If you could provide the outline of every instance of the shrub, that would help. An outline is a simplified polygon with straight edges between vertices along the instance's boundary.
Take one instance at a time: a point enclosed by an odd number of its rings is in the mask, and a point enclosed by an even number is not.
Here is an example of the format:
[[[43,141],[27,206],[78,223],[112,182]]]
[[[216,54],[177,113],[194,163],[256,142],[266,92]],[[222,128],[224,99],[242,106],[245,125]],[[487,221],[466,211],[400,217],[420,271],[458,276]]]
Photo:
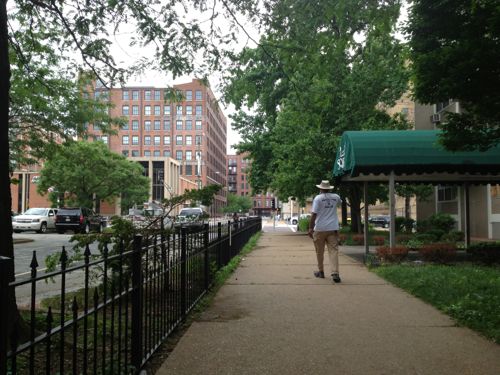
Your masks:
[[[473,261],[484,263],[488,265],[495,263],[500,263],[500,242],[482,242],[471,245],[467,249],[467,253],[471,255]]]
[[[371,245],[380,246],[385,244],[386,237],[382,236],[372,236],[370,239],[370,243]]]
[[[404,246],[396,246],[392,248],[388,246],[381,246],[376,248],[377,257],[383,261],[390,262],[395,262],[399,263],[407,257],[408,253],[408,248]]]
[[[441,239],[445,233],[446,232],[440,229],[430,229],[425,233],[434,237],[433,242],[437,242],[441,240]]]
[[[431,243],[435,241],[435,236],[431,234],[423,233],[421,234],[417,234],[415,237],[415,239],[425,244]]]
[[[429,230],[433,230],[437,229],[441,230],[446,233],[452,231],[455,226],[455,219],[451,215],[443,213],[438,213],[431,215],[428,219],[419,221],[417,224],[417,232],[422,233],[428,232]]]
[[[308,218],[300,218],[298,222],[298,231],[303,232],[307,232],[308,230],[310,219]]]
[[[405,244],[415,236],[408,234],[400,234],[396,236],[396,243],[401,244]]]
[[[404,225],[406,219],[403,217],[398,216],[396,217],[395,218],[395,228],[396,232],[403,232],[405,228]]]
[[[428,262],[443,263],[448,263],[455,259],[456,255],[456,245],[452,243],[435,243],[431,244],[427,244],[420,246],[419,253],[423,260]]]
[[[339,231],[341,233],[348,233],[352,230],[351,229],[350,225],[342,225],[342,226]]]
[[[448,233],[445,233],[441,238],[442,241],[445,242],[463,242],[465,238],[465,236],[464,232],[455,230]]]
[[[354,245],[364,245],[364,235],[360,234],[355,234],[353,235],[352,236],[352,241]]]
[[[415,239],[410,239],[410,240],[406,242],[406,245],[410,251],[417,251],[425,244],[421,241],[418,241],[420,240],[413,238]]]

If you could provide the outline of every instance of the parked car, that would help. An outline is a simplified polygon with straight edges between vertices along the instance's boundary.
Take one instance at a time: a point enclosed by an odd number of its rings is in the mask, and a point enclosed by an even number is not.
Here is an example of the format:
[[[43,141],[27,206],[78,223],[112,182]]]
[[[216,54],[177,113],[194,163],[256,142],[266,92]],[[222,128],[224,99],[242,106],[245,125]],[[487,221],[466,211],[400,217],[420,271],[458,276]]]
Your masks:
[[[179,213],[176,217],[174,226],[176,230],[182,227],[187,227],[191,229],[201,229],[205,223],[208,223],[209,214],[200,207],[190,207],[181,209]]]
[[[390,224],[390,216],[386,215],[381,215],[377,216],[369,217],[368,222],[376,227],[388,228]]]
[[[55,220],[57,209],[49,208],[30,208],[21,215],[13,216],[12,219],[13,230],[15,233],[19,233],[23,231],[35,231],[39,233],[45,233],[49,229],[55,229]]]
[[[104,221],[102,217],[94,212],[93,210],[83,207],[72,208],[68,207],[69,208],[60,208],[57,213],[55,223],[56,229],[58,233],[63,233],[67,230],[71,230],[77,233],[89,233],[91,230],[100,231],[104,228]]]

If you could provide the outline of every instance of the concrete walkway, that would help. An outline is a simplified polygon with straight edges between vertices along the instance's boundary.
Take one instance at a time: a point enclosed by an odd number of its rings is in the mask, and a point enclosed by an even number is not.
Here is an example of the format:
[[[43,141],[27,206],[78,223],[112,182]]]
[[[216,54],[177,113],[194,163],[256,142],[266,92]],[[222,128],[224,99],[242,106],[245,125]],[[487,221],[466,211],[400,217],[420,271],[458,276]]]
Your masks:
[[[216,296],[214,303],[187,331],[157,374],[201,374],[347,374],[487,374],[500,375],[500,347],[468,329],[456,327],[452,320],[432,307],[383,281],[351,257],[344,255],[340,257],[341,284],[333,285],[329,279],[315,279],[312,274],[316,267],[311,239],[302,234],[278,232],[263,234],[256,249],[248,256]],[[349,252],[357,252],[352,247]]]

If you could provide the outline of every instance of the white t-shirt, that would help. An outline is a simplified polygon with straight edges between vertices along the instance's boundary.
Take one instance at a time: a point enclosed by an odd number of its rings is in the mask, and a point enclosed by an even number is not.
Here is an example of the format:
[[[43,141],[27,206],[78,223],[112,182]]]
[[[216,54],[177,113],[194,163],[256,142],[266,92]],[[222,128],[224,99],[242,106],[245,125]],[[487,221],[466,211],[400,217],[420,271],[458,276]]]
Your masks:
[[[342,201],[339,195],[332,193],[321,193],[314,198],[312,206],[312,213],[315,213],[317,215],[315,223],[314,231],[330,231],[339,229],[339,223],[338,219],[337,210],[338,205],[340,205]]]

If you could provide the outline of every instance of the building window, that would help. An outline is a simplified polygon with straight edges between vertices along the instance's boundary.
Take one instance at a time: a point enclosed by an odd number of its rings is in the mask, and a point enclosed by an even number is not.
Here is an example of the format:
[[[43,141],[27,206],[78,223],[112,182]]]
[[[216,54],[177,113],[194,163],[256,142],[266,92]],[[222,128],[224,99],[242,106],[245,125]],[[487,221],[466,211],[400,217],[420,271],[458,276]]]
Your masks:
[[[186,151],[185,154],[185,159],[188,161],[192,160],[192,151]]]
[[[457,197],[457,187],[455,186],[439,186],[438,189],[438,201],[442,202],[445,201],[456,201]]]
[[[144,99],[148,101],[152,100],[151,99],[151,91],[149,90],[145,90],[144,93]]]
[[[181,135],[177,135],[176,138],[176,145],[182,145],[183,143],[183,136]]]
[[[161,130],[160,120],[154,120],[154,130]]]
[[[182,130],[183,121],[181,120],[177,120],[176,123],[176,130]]]
[[[153,154],[155,157],[159,157],[160,155],[160,150],[154,150]]]
[[[164,115],[170,115],[171,113],[171,109],[170,105],[165,105],[164,108]]]
[[[191,90],[187,90],[185,93],[186,100],[188,101],[192,101],[192,92]]]
[[[128,157],[129,155],[129,151],[127,150],[122,150],[122,156]]]
[[[202,105],[196,105],[196,115],[202,115]]]
[[[161,112],[161,107],[159,105],[155,105],[154,108],[154,115],[156,116],[160,116]]]
[[[126,136],[122,136],[122,145],[129,145],[129,137],[128,135]]]
[[[150,157],[151,155],[151,151],[147,150],[144,151],[144,156],[146,157]]]
[[[171,140],[170,136],[165,136],[164,135],[163,140],[164,145],[169,145],[171,144]]]
[[[154,145],[160,145],[160,143],[161,137],[159,136],[154,136]]]
[[[139,100],[139,91],[135,90],[133,90],[132,93],[132,100]]]
[[[161,91],[159,90],[155,90],[154,93],[154,100],[158,101],[161,100]]]
[[[182,160],[182,152],[183,151],[180,150],[176,151],[176,160]]]
[[[139,151],[137,150],[132,150],[132,157],[138,157],[139,155]]]
[[[132,115],[139,115],[139,106],[137,105],[133,105],[132,108]]]
[[[150,105],[146,105],[144,108],[144,115],[151,115],[151,107]]]
[[[121,129],[124,130],[129,130],[129,124],[128,122],[124,124],[123,125]]]
[[[100,131],[101,129],[99,125],[95,124],[93,124],[93,127],[94,131]]]
[[[129,100],[129,91],[127,90],[123,90],[122,93],[122,100]]]
[[[170,157],[171,155],[170,151],[166,150],[163,151],[163,156],[166,157]]]
[[[188,176],[192,176],[192,166],[190,165],[186,165],[185,168],[185,175]]]
[[[100,141],[104,143],[104,144],[108,144],[108,136],[103,135],[103,136],[100,137]]]
[[[133,120],[132,123],[132,130],[139,130],[139,124],[138,120]]]
[[[186,115],[190,115],[194,114],[192,112],[192,106],[190,105],[186,105]]]
[[[138,145],[139,143],[139,137],[137,136],[132,136],[132,145]]]
[[[200,90],[196,90],[195,97],[196,100],[199,101],[197,100],[202,100],[202,91]]]
[[[151,136],[144,136],[144,145],[151,145]]]
[[[187,135],[185,138],[186,144],[187,146],[191,146],[192,144],[192,137],[191,135]]]
[[[406,117],[407,117],[409,112],[409,108],[405,107],[404,106],[401,110],[401,114]]]
[[[195,123],[195,129],[198,130],[202,130],[202,121],[200,120],[196,120]]]
[[[171,128],[170,120],[164,120],[164,129],[165,131],[169,131]]]
[[[149,120],[145,120],[144,123],[144,130],[146,131],[150,131],[151,129],[151,121]]]
[[[181,105],[177,105],[176,110],[176,114],[178,115],[182,115],[183,113],[183,106]]]
[[[202,136],[200,135],[196,135],[195,138],[195,144],[197,145],[201,145],[202,141]]]
[[[192,130],[192,120],[186,120],[185,129],[186,130]]]

